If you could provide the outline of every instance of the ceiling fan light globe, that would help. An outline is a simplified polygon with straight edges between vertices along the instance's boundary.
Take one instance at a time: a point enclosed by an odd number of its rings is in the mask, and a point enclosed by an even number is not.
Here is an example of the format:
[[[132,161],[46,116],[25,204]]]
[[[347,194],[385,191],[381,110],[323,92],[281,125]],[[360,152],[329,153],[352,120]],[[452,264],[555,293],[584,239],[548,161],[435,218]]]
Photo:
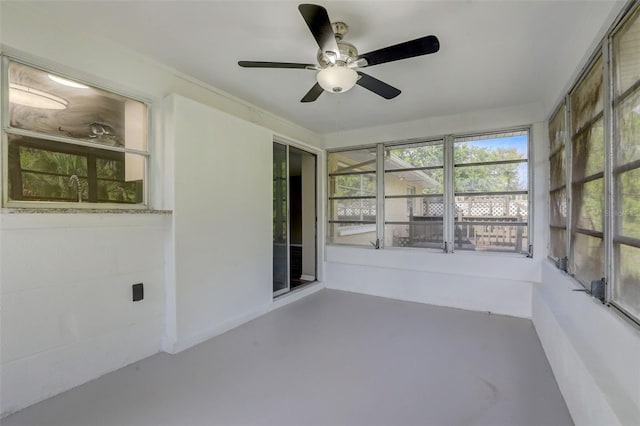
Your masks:
[[[333,93],[340,93],[348,91],[356,84],[358,77],[357,72],[344,66],[332,66],[321,70],[317,75],[317,81],[324,90]]]

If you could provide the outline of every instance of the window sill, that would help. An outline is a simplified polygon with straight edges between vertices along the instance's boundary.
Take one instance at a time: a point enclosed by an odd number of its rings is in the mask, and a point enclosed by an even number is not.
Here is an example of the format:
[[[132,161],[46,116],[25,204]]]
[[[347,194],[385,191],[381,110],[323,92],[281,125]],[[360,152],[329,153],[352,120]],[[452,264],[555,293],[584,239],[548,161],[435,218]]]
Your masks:
[[[173,211],[169,210],[132,209],[119,208],[115,209],[103,208],[57,208],[45,207],[31,208],[14,207],[10,208],[2,208],[0,211],[3,214],[144,214],[167,215],[171,215]]]

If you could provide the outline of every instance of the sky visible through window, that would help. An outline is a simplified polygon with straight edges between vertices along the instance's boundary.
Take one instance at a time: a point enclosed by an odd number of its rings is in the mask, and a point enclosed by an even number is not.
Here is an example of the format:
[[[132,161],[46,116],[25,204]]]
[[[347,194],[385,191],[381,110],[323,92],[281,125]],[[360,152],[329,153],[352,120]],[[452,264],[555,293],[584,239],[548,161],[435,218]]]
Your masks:
[[[524,134],[514,136],[500,137],[464,142],[467,144],[479,148],[483,148],[495,150],[502,149],[515,149],[518,154],[523,158],[528,158],[528,135]],[[518,166],[518,176],[521,183],[526,184],[528,180],[527,164],[523,163]]]

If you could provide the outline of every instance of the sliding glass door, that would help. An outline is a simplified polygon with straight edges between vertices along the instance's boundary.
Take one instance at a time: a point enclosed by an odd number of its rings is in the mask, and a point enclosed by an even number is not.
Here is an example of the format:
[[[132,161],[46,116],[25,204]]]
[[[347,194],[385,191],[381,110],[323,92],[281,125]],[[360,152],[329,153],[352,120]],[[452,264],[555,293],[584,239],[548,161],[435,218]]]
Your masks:
[[[288,214],[289,210],[288,199],[288,146],[274,142],[273,147],[273,292],[275,296],[288,292],[290,283],[289,274],[289,265],[288,242],[289,238],[288,221]]]
[[[316,187],[317,156],[308,152],[282,143],[274,142],[273,147],[273,292],[275,297],[316,280],[317,260],[317,213],[316,202],[317,198]]]

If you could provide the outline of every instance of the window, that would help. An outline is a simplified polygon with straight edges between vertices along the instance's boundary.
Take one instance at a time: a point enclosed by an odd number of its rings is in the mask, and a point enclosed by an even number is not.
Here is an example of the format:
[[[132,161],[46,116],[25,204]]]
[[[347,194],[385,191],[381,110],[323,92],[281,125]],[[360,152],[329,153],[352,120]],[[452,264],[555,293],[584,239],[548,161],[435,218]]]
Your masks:
[[[560,259],[564,253],[569,253],[568,272],[589,290],[592,282],[604,278],[606,283],[605,302],[640,325],[640,6],[635,4],[604,40],[584,73],[549,121],[550,153],[550,235],[549,256]],[[570,129],[570,138],[564,137],[565,129]],[[569,215],[565,207],[571,199]],[[568,241],[568,246],[563,247],[563,240]],[[570,236],[567,240],[563,235],[568,232]]]
[[[454,152],[455,230],[454,239],[455,249],[461,250],[526,252],[528,247],[528,131],[504,133],[454,138]]]
[[[613,110],[613,159],[612,177],[614,201],[613,216],[613,269],[614,284],[611,301],[628,313],[640,319],[640,9],[634,14],[613,37],[613,94],[612,98]]]
[[[329,242],[339,244],[350,244],[367,245],[376,240],[377,194],[376,175],[377,165],[376,147],[340,152],[333,152],[328,154],[329,198],[329,221]]]
[[[565,149],[566,127],[566,108],[564,104],[556,111],[549,123],[549,130],[550,152],[549,161],[550,165],[549,198],[549,211],[550,231],[549,254],[553,259],[562,259],[567,257],[567,201],[566,178],[566,156]]]
[[[572,131],[571,143],[572,155],[572,199],[571,212],[572,228],[571,232],[570,269],[577,279],[587,284],[604,276],[604,242],[603,238],[604,222],[604,153],[603,100],[603,78],[602,59],[598,58],[575,88],[570,94]]]
[[[444,185],[444,140],[425,143],[391,146],[385,148],[384,164],[385,172],[384,186],[385,196],[385,246],[434,247],[439,249],[443,245]]]
[[[74,81],[3,57],[9,96],[3,125],[6,145],[4,205],[12,207],[29,206],[55,206],[59,203],[74,203],[79,206],[102,203],[113,205],[145,205],[145,178],[148,159],[147,144],[147,106],[139,101]]]
[[[529,186],[528,165],[529,129],[519,129],[514,131],[491,133],[469,136],[453,136],[417,142],[379,144],[375,146],[345,151],[335,151],[328,154],[329,176],[329,243],[367,245],[378,242],[385,247],[411,247],[443,250],[447,252],[461,250],[530,253],[529,228]],[[383,193],[385,202],[380,202]]]

